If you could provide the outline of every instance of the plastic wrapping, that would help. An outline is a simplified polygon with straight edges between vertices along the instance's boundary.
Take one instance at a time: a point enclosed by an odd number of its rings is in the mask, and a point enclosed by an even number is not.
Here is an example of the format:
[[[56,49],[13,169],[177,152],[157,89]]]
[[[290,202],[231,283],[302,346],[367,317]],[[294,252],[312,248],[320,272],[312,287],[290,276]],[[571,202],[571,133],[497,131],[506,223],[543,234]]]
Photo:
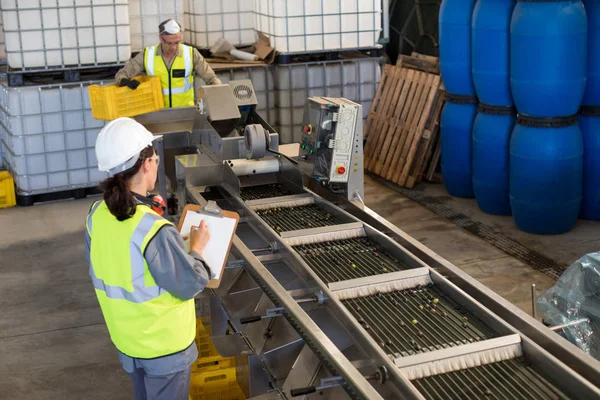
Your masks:
[[[556,330],[557,333],[562,335],[592,357],[600,360],[600,252],[585,255],[574,263],[565,271],[556,284],[541,295],[537,301],[537,307],[545,324],[556,326],[587,318],[588,322],[583,322]]]

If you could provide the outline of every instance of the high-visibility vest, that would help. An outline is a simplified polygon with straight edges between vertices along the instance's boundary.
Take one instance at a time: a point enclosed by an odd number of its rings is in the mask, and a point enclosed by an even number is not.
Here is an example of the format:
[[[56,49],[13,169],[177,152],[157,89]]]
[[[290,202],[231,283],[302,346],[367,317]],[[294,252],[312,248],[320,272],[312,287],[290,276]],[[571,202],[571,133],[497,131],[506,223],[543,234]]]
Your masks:
[[[132,218],[119,222],[110,212],[104,200],[95,203],[87,217],[86,227],[91,239],[90,262],[89,271],[112,341],[119,351],[133,358],[153,358],[176,353],[189,347],[195,338],[196,324],[194,299],[182,300],[175,297],[157,285],[149,270],[144,255],[146,247],[150,241],[162,227],[171,223],[145,206],[138,205]]]
[[[180,51],[181,49],[184,57],[180,57],[178,52],[174,59],[170,71],[167,67],[161,55],[158,54],[158,45],[145,49],[144,64],[147,76],[156,76],[160,77],[163,92],[164,108],[194,106],[194,69],[193,60],[194,56],[192,47],[185,45],[180,45]]]

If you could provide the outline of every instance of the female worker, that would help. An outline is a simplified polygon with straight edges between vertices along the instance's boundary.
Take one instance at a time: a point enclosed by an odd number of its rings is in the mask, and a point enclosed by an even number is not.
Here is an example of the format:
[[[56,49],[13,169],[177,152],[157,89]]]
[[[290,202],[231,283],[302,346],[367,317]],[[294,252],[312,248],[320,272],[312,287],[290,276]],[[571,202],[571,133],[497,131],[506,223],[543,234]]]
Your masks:
[[[203,260],[202,254],[210,236],[204,223],[190,232],[190,251],[188,255],[181,236],[172,224],[151,209],[151,200],[145,196],[155,185],[159,160],[151,143],[156,139],[143,125],[129,118],[118,118],[102,128],[96,142],[97,167],[111,176],[102,183],[103,199],[93,205],[86,221],[86,253],[90,266],[89,270],[98,300],[113,343],[116,347],[123,367],[132,380],[135,399],[178,400],[188,399],[190,379],[190,365],[199,357],[195,345],[196,323],[194,297],[203,290],[211,276],[210,270]]]

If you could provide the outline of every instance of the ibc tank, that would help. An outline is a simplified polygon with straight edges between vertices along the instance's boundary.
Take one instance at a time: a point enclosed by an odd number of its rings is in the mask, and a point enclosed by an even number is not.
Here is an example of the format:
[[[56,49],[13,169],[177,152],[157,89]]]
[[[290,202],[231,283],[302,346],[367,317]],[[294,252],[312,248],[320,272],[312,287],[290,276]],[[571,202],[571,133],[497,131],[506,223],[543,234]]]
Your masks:
[[[585,6],[588,22],[588,50],[587,86],[582,104],[587,105],[600,106],[600,17],[600,0],[583,0]]]
[[[447,101],[442,112],[440,127],[441,137],[441,165],[444,182],[448,191],[452,196],[468,198],[474,197],[472,175],[472,128],[477,110],[477,99],[473,97],[457,96],[448,94],[446,98]]]
[[[510,51],[509,47],[510,39],[510,21],[516,0],[478,0],[473,11],[472,26],[472,72],[475,89],[481,103],[499,106],[512,106],[513,102],[510,87],[510,64],[509,59]]]
[[[473,148],[472,152],[473,162],[473,185],[475,197],[481,210],[487,213],[497,215],[511,215],[509,191],[509,153],[510,139],[515,125],[516,113],[514,107],[502,107],[479,104],[478,111],[473,127]]]
[[[442,0],[439,16],[439,42],[440,70],[447,92],[455,95],[476,96],[471,71],[471,19],[475,0]]]
[[[582,134],[584,147],[583,166],[583,197],[580,215],[581,218],[592,220],[600,220],[600,107],[582,107],[578,120]]]
[[[513,99],[519,113],[534,117],[562,117],[574,115],[578,112],[585,91],[587,68],[587,19],[583,4],[578,0],[557,1],[553,0],[519,1],[514,10],[511,23],[510,61],[511,65],[511,86]]]
[[[526,117],[519,115],[510,144],[510,191],[511,207],[516,224],[523,231],[538,234],[559,234],[567,232],[574,226],[579,213],[582,199],[583,161],[583,141],[576,117],[539,119]]]

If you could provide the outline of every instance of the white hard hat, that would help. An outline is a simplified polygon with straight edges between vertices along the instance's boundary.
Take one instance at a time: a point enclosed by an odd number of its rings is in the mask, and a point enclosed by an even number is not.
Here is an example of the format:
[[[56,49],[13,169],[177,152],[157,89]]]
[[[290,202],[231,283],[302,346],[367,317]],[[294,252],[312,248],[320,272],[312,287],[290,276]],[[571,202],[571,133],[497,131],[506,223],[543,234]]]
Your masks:
[[[104,172],[108,172],[111,176],[129,169],[133,167],[138,160],[140,152],[145,148],[151,145],[153,141],[162,136],[155,136],[142,125],[138,122],[130,118],[123,117],[113,120],[104,127],[99,134],[96,141],[95,151],[98,162],[98,169]]]

